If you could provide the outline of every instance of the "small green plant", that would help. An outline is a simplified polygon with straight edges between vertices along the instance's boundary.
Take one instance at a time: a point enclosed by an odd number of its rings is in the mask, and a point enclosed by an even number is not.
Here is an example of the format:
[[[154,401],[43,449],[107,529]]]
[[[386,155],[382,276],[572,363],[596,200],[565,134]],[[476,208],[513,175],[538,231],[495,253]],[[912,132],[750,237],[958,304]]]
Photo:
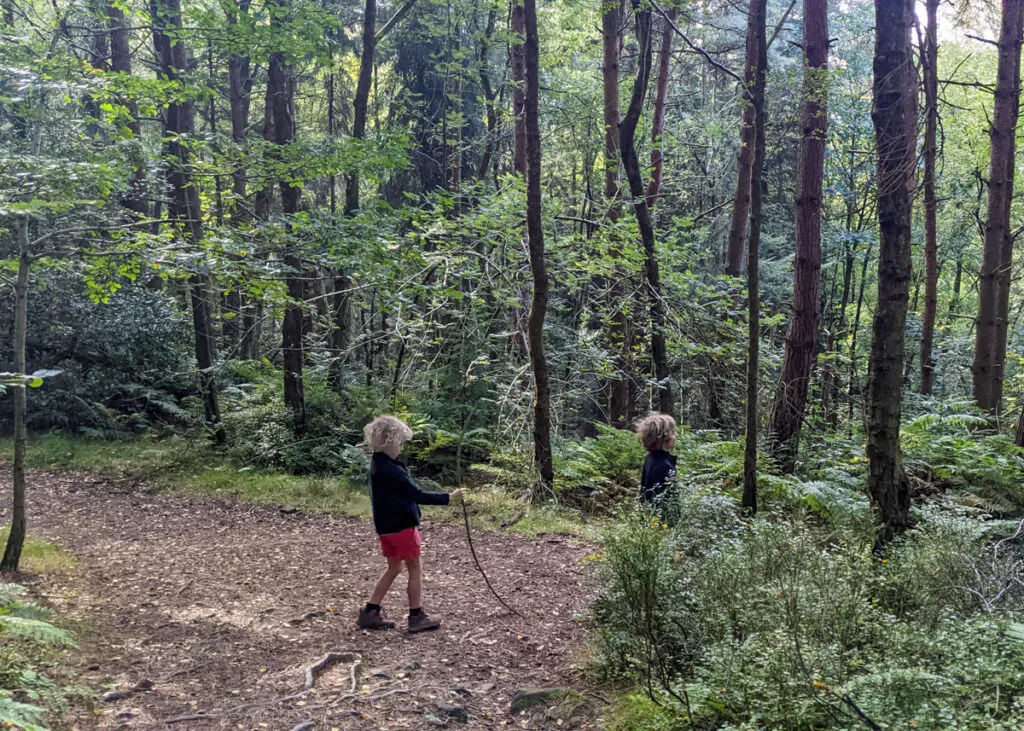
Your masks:
[[[45,719],[48,713],[59,712],[66,706],[66,689],[59,686],[38,668],[47,661],[46,652],[52,648],[73,645],[73,640],[67,632],[51,624],[52,614],[39,606],[24,599],[24,588],[13,584],[0,584],[0,724],[32,731],[44,731],[46,727]]]

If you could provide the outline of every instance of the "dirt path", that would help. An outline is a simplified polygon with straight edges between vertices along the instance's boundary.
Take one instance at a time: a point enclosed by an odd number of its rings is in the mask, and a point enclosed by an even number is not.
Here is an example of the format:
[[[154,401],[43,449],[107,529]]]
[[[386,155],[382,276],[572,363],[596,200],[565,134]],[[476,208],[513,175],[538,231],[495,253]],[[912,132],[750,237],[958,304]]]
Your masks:
[[[581,559],[593,548],[565,538],[535,539],[479,533],[474,541],[497,589],[529,619],[512,618],[494,602],[472,564],[460,524],[428,522],[424,530],[426,607],[445,620],[441,631],[412,637],[400,631],[367,634],[354,628],[354,615],[382,568],[370,524],[351,518],[283,512],[277,508],[204,497],[161,495],[144,487],[102,481],[84,474],[31,473],[31,532],[63,547],[81,562],[73,574],[41,582],[54,605],[89,628],[81,634],[81,680],[96,690],[146,688],[77,717],[75,728],[187,728],[292,729],[311,719],[310,729],[421,729],[461,725],[437,709],[439,704],[459,704],[468,714],[468,728],[600,728],[599,701],[592,700],[571,719],[545,713],[554,703],[526,715],[510,714],[511,696],[522,688],[579,685],[573,669],[586,634],[578,618],[588,599]],[[288,700],[276,700],[303,690],[305,669],[329,652],[354,653],[320,677],[313,691]],[[385,606],[401,625],[405,611],[404,581]],[[353,661],[360,659],[353,691]]]

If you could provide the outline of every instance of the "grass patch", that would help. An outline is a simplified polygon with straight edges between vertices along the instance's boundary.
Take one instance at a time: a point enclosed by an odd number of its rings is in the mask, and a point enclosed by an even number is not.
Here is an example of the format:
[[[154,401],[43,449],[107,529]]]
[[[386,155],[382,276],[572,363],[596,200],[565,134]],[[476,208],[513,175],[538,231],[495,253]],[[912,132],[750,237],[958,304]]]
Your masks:
[[[56,545],[28,536],[23,547],[20,565],[20,569],[27,572],[49,575],[66,573],[75,568],[77,562],[74,557]],[[9,534],[9,528],[0,528],[0,546],[5,545]]]
[[[118,478],[138,478],[169,491],[227,495],[262,504],[288,505],[307,512],[323,512],[348,515],[368,519],[372,513],[366,486],[333,477],[298,476],[237,466],[230,458],[204,442],[189,442],[183,439],[124,441],[108,441],[71,438],[56,433],[30,439],[26,460],[29,468],[90,472]],[[498,488],[483,486],[470,493],[471,522],[475,528],[507,531],[526,536],[556,533],[592,537],[591,533],[574,514],[554,508],[528,506]],[[427,508],[425,512],[431,520],[462,520],[461,509]],[[9,462],[13,457],[13,443],[8,439],[0,441],[0,457]]]

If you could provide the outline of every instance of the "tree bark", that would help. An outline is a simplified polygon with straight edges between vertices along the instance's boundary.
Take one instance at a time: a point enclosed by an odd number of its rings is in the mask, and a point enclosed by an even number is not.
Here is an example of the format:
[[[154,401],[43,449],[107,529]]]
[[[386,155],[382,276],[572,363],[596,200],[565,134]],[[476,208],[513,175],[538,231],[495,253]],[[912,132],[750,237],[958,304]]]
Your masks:
[[[924,76],[925,120],[923,190],[925,226],[925,296],[920,347],[921,374],[920,393],[929,396],[933,391],[935,365],[933,355],[933,345],[937,306],[938,266],[936,175],[938,108],[937,39],[937,13],[939,0],[926,0],[927,25],[921,57]]]
[[[353,124],[351,138],[364,140],[366,124],[368,104],[372,81],[376,42],[376,21],[377,5],[376,0],[366,0],[364,15],[363,40],[359,75],[353,105]],[[353,215],[359,208],[359,175],[356,169],[348,174],[346,181],[346,192],[345,211],[347,215]]]
[[[645,255],[645,272],[650,303],[651,331],[651,346],[657,384],[659,411],[670,415],[674,414],[674,407],[667,353],[665,330],[665,314],[655,236],[637,151],[635,145],[635,137],[650,79],[652,57],[651,36],[651,9],[647,7],[635,11],[639,44],[636,77],[629,106],[619,126],[620,148],[623,165],[626,172]]]
[[[873,103],[872,117],[875,130],[877,162],[879,236],[878,301],[874,317],[868,381],[867,425],[868,483],[869,495],[880,525],[878,540],[882,545],[906,528],[909,510],[909,484],[903,467],[900,446],[900,427],[908,288],[911,275],[911,198],[908,182],[913,174],[914,140],[909,115],[914,106],[915,88],[908,83],[908,77],[914,73],[909,35],[914,9],[913,0],[876,0],[876,40],[874,58]]]
[[[246,54],[232,54],[228,58],[229,103],[232,138],[237,155],[245,148],[249,118],[252,81],[250,70],[250,57]],[[224,309],[231,317],[225,319],[222,327],[224,340],[228,348],[239,349],[238,356],[244,358],[255,357],[246,351],[246,343],[252,340],[245,335],[248,327],[252,326],[245,316],[252,306],[243,296],[240,288],[236,282],[225,298]],[[247,198],[246,166],[239,161],[232,171],[232,185],[230,207],[232,225],[237,229],[244,229],[252,220]],[[248,15],[250,0],[239,0],[236,6],[228,9],[228,23],[232,30],[236,30],[240,18]]]
[[[767,70],[767,50],[766,27],[767,0],[750,0],[747,35],[747,58],[755,59],[755,68],[746,70],[745,75],[754,81],[745,94],[746,102],[754,112],[754,152],[751,169],[750,188],[750,228],[747,246],[748,340],[746,372],[745,439],[742,507],[751,513],[757,512],[757,470],[759,417],[758,408],[760,316],[759,283],[759,251],[762,223],[762,176],[765,153],[765,90]]]
[[[827,81],[828,33],[826,0],[803,0],[803,44],[804,62],[802,132],[797,165],[796,220],[796,252],[793,282],[793,311],[786,339],[781,376],[772,416],[772,450],[783,471],[792,472],[795,466],[800,430],[804,419],[810,379],[815,357],[815,344],[819,323],[819,280],[821,272],[821,215],[824,160],[827,128]]]
[[[602,65],[604,138],[604,191],[607,218],[612,223],[618,222],[622,213],[622,199],[619,178],[620,159],[619,138],[620,109],[619,52],[621,20],[618,0],[602,0],[603,61]],[[621,252],[617,240],[610,251],[616,270],[609,279],[608,292],[612,309],[608,331],[609,347],[613,357],[615,371],[608,383],[608,422],[615,425],[626,426],[631,418],[631,399],[629,376],[629,324],[624,301],[627,295],[623,272],[618,271]]]
[[[749,40],[749,17],[748,19],[748,40],[746,45],[744,83],[746,91],[741,115],[740,136],[740,145],[737,160],[737,181],[728,239],[726,258],[726,273],[730,276],[737,277],[741,274],[744,244],[748,227],[751,201],[751,184],[753,161],[755,150],[755,112],[749,98],[750,91],[756,82],[754,75],[758,63],[756,46],[752,46]]]
[[[512,37],[510,44],[510,54],[513,88],[514,145],[513,170],[525,177],[527,173],[527,136],[525,116],[525,85],[527,72],[524,46],[526,31],[525,11],[522,0],[512,0],[511,17],[510,21]]]
[[[530,356],[535,388],[534,415],[534,438],[535,458],[543,487],[550,489],[553,483],[550,413],[550,390],[548,368],[544,349],[543,330],[548,300],[548,277],[546,269],[541,206],[541,144],[539,120],[539,46],[537,25],[536,0],[522,0],[524,32],[525,94],[524,102],[526,137],[527,171],[527,229],[533,290],[528,322]]]
[[[659,69],[656,86],[656,93],[652,124],[651,179],[648,184],[647,199],[648,208],[653,209],[661,193],[664,164],[663,152],[664,144],[663,138],[665,125],[667,94],[671,65],[672,43],[674,35],[673,25],[678,15],[678,9],[672,8],[667,13],[667,18],[664,23],[659,54]]]
[[[17,572],[27,531],[25,462],[27,442],[26,417],[26,385],[11,385],[14,415],[14,459],[12,467],[12,512],[11,525],[2,560],[0,560],[0,572]],[[19,228],[19,265],[15,284],[14,335],[13,349],[15,374],[24,374],[26,369],[27,308],[30,261],[28,250],[28,219],[22,218]]]
[[[1010,225],[1011,202],[1013,195],[1015,164],[1015,141],[1020,99],[1020,68],[1022,28],[1024,24],[1024,0],[1003,0],[1001,26],[998,47],[997,76],[993,118],[990,127],[991,142],[987,216],[985,228],[982,266],[979,278],[979,304],[973,365],[974,396],[980,408],[997,414],[1001,406],[1006,349],[1007,325],[1013,241]]]
[[[132,134],[132,171],[129,177],[128,189],[122,197],[122,204],[129,210],[141,217],[149,216],[149,206],[145,196],[145,160],[141,145],[141,129],[138,118],[138,110],[134,99],[128,98],[123,102],[128,112],[128,118],[125,125]],[[110,48],[110,65],[111,71],[129,76],[132,74],[131,55],[129,34],[124,13],[114,2],[108,2],[107,11]]]
[[[287,268],[286,283],[289,299],[286,306],[282,326],[282,344],[284,375],[284,403],[292,412],[294,428],[298,434],[305,430],[306,421],[303,378],[304,354],[303,334],[305,289],[303,262],[294,251],[290,249],[282,259]],[[273,119],[273,141],[278,146],[279,164],[283,163],[286,147],[295,140],[294,100],[294,79],[284,51],[271,52],[268,71],[268,100]],[[281,198],[282,212],[287,218],[298,212],[301,188],[282,174],[278,182]],[[279,6],[271,12],[272,22],[279,23],[281,10]]]
[[[201,246],[203,238],[202,212],[198,185],[190,178],[191,155],[186,139],[194,132],[194,104],[191,99],[186,98],[170,102],[165,111],[165,146],[169,161],[168,182],[171,189],[171,200],[168,206],[170,218],[177,222],[188,245],[197,252]],[[217,443],[224,441],[224,432],[220,422],[219,406],[213,369],[216,358],[216,345],[211,313],[208,276],[195,273],[191,278],[189,290],[195,339],[195,350],[206,423]],[[181,37],[182,18],[180,0],[151,0],[154,44],[161,76],[168,81],[178,82],[188,67],[187,49]]]

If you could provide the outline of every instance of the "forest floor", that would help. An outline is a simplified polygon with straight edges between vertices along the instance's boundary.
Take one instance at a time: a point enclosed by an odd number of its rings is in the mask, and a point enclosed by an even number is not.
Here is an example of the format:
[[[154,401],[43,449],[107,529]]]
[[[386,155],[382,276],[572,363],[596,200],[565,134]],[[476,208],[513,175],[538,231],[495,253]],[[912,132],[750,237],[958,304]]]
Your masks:
[[[80,647],[74,654],[79,682],[108,697],[92,710],[81,708],[68,719],[71,728],[186,728],[293,729],[310,720],[305,729],[420,729],[459,725],[460,708],[468,715],[468,728],[601,728],[604,702],[589,693],[577,665],[584,661],[586,631],[580,619],[590,599],[583,561],[594,547],[568,536],[526,537],[474,531],[474,543],[496,589],[524,616],[516,617],[496,603],[473,564],[461,522],[424,520],[425,609],[444,620],[440,631],[410,636],[401,630],[405,616],[404,575],[396,584],[385,605],[400,628],[371,634],[355,628],[355,616],[382,568],[371,523],[359,518],[297,511],[215,496],[163,492],[149,483],[67,471],[34,470],[30,472],[30,535],[59,545],[75,562],[68,569],[24,577],[38,596],[72,622]],[[575,686],[568,696],[543,699],[532,711],[512,712],[509,705],[518,690]],[[307,669],[328,653],[342,653],[305,693]],[[10,509],[5,505],[0,518],[7,523]]]

